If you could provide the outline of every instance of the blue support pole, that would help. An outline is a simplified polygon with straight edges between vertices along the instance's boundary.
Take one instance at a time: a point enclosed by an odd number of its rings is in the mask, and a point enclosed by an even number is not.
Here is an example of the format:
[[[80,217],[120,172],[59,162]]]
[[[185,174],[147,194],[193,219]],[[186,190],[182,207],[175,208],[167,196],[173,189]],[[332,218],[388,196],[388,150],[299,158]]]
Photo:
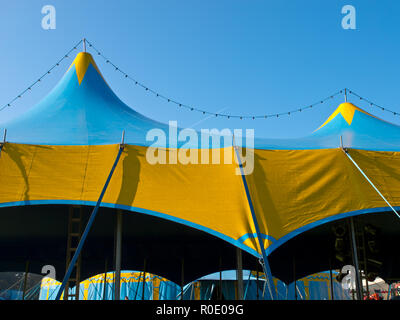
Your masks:
[[[263,264],[262,264],[264,272],[267,278],[267,283],[270,295],[274,301],[276,298],[276,289],[273,280],[272,274],[264,247],[260,230],[255,212],[248,187],[243,168],[242,162],[236,146],[234,146],[239,165],[242,178],[248,202],[252,216],[253,222],[255,226],[257,236],[260,248],[262,255]]]
[[[251,274],[251,270],[249,273],[249,276],[247,280],[246,288],[244,294],[243,300],[246,300],[248,289],[250,284]],[[258,286],[257,289],[258,291]]]
[[[391,288],[392,284],[389,284],[388,291],[387,295],[386,300],[390,300],[391,296]]]
[[[0,155],[1,157],[1,152],[6,142],[7,130],[8,129],[4,129],[3,142],[0,143]]]
[[[92,212],[88,222],[80,240],[78,246],[70,263],[59,290],[56,297],[56,300],[60,300],[62,294],[74,268],[83,246],[94,221],[103,198],[108,186],[115,169],[119,161],[121,155],[124,148],[124,144],[121,144],[116,158],[101,193],[95,206]]]

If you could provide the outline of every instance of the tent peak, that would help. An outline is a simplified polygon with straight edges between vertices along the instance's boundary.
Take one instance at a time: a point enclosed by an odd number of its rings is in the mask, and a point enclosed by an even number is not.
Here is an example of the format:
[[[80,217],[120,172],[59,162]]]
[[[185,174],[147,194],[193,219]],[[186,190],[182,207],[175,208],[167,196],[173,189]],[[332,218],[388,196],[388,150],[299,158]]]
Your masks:
[[[345,120],[349,126],[351,126],[354,116],[355,112],[358,111],[375,118],[378,119],[378,118],[362,109],[349,102],[345,102],[341,104],[338,107],[321,126],[317,129],[314,131],[317,131],[332,121],[340,114]]]
[[[80,85],[83,79],[90,64],[92,65],[103,79],[105,82],[105,80],[95,62],[91,54],[87,52],[79,52],[72,63],[67,71],[68,72],[74,65],[78,79],[79,85]]]

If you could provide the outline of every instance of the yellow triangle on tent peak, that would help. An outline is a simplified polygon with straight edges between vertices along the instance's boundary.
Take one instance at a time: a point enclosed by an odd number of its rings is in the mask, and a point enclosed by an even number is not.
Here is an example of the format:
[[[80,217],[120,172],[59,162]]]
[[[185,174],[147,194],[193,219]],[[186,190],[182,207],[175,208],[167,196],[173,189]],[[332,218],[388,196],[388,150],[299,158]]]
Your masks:
[[[79,52],[74,60],[68,70],[73,66],[75,66],[76,72],[78,79],[79,85],[80,85],[83,79],[90,64],[94,65],[93,66],[102,77],[104,81],[104,79],[93,58],[91,54],[86,52]]]
[[[337,116],[341,113],[342,116],[348,124],[349,125],[351,125],[353,120],[354,115],[356,110],[366,114],[375,118],[377,118],[376,117],[362,109],[349,102],[341,103],[338,107],[322,125],[317,129],[315,131],[319,130],[330,122]]]

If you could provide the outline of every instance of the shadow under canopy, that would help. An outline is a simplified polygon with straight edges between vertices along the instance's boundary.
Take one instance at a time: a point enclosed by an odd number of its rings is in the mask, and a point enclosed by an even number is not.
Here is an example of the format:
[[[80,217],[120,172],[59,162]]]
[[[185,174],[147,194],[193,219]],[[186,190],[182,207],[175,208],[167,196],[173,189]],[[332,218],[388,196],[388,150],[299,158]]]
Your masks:
[[[350,232],[348,227],[349,217],[320,225],[296,236],[280,246],[268,256],[273,275],[286,283],[288,283],[314,273],[331,269],[340,270],[345,265],[353,265],[351,250]],[[365,271],[363,250],[361,249],[363,240],[362,232],[364,232],[364,246],[366,250],[367,268],[367,272],[373,272],[387,282],[394,282],[400,280],[400,258],[398,246],[400,239],[400,219],[391,211],[358,215],[353,217],[356,227],[358,254],[360,269]],[[335,230],[338,226],[343,228],[343,250],[344,260],[339,260],[340,252],[335,248],[338,244]],[[367,231],[372,230],[377,234],[373,237],[369,236]],[[370,248],[374,249],[372,254]]]
[[[143,271],[146,258],[146,272],[162,276],[178,284],[182,283],[182,258],[184,262],[183,279],[186,284],[208,274],[222,270],[236,269],[236,247],[229,243],[205,232],[171,221],[135,212],[123,211],[122,250],[122,270],[132,270]],[[66,253],[69,205],[31,205],[1,208],[2,223],[0,225],[0,271],[24,271],[29,260],[29,272],[40,274],[44,265],[51,265],[56,268],[56,280],[62,280],[66,269]],[[346,219],[341,219],[318,226],[291,239],[269,254],[269,262],[274,276],[287,283],[317,272],[333,269],[340,269],[346,264],[352,264],[350,255],[345,263],[336,259],[334,227],[346,225]],[[117,210],[101,207],[84,246],[82,252],[81,279],[85,279],[97,274],[114,270],[114,238]],[[365,226],[373,226],[378,232],[379,254],[373,257],[382,262],[378,276],[389,282],[400,279],[400,259],[397,254],[397,244],[400,239],[400,220],[391,212],[381,212],[361,215],[354,217],[358,230],[365,229]],[[243,269],[263,271],[257,258],[244,251],[242,251]],[[85,226],[93,207],[83,205],[83,227]],[[350,246],[347,229],[345,237],[346,247]]]
[[[184,262],[183,278],[185,284],[203,276],[221,270],[236,269],[236,247],[223,240],[202,231],[171,221],[139,213],[120,210],[123,214],[122,249],[121,270],[132,270],[143,271],[146,258],[146,272],[162,276],[178,284],[182,284],[182,258]],[[62,280],[66,269],[66,258],[69,208],[67,205],[32,205],[26,206],[9,207],[0,209],[2,220],[0,227],[0,271],[25,271],[26,261],[29,261],[29,272],[40,274],[43,266],[50,265],[56,267],[56,280]],[[81,279],[85,279],[104,272],[107,259],[107,271],[114,271],[114,237],[117,213],[116,209],[101,207],[83,248],[82,252]],[[258,259],[243,250],[242,256],[244,269],[261,270]],[[85,227],[93,207],[83,206],[83,228]]]

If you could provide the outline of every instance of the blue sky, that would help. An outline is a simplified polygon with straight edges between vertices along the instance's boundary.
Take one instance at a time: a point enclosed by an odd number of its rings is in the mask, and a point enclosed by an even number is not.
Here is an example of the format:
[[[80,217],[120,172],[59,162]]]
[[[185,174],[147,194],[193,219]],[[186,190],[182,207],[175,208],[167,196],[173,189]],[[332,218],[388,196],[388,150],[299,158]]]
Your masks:
[[[152,88],[183,103],[210,111],[245,115],[278,113],[308,105],[346,87],[383,106],[400,113],[398,94],[399,55],[400,1],[316,1],[200,0],[92,1],[84,0],[56,1],[4,1],[0,13],[1,64],[0,87],[0,106],[5,105],[40,76],[82,38],[86,37],[107,57],[130,75]],[[263,120],[237,120],[204,116],[203,114],[182,110],[157,98],[123,78],[101,59],[94,57],[105,78],[119,97],[138,112],[161,122],[177,120],[180,127],[207,128],[254,128],[256,136],[274,138],[303,136],[316,129],[344,99],[339,97],[316,108],[289,116]],[[61,77],[72,61],[72,57],[65,61],[28,94],[0,113],[0,121],[16,117],[32,106],[48,93]],[[342,15],[341,8],[348,3],[356,8],[356,30],[344,30],[341,26]],[[56,30],[45,30],[41,28],[42,7],[49,4],[56,8]],[[399,124],[400,118],[371,107],[351,96],[350,101],[386,120]]]

